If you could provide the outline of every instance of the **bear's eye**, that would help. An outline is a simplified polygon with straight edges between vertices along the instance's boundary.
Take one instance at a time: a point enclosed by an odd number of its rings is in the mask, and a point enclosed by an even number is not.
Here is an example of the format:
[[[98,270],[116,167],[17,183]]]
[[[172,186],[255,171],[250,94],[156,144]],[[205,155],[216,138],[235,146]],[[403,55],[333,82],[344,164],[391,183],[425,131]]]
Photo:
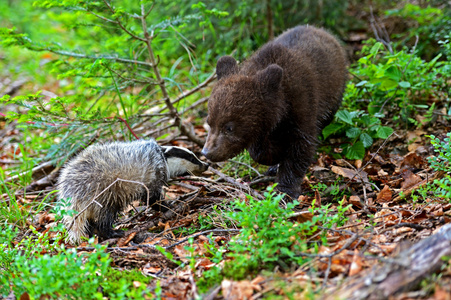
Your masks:
[[[233,132],[233,124],[229,123],[225,125],[223,130],[225,130],[223,131],[227,134],[229,134]]]

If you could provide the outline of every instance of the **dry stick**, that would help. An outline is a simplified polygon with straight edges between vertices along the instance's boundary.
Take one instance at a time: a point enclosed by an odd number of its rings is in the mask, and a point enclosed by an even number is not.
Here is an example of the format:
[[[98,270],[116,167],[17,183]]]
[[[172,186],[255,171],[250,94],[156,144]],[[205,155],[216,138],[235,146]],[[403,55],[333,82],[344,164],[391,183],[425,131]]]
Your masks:
[[[265,176],[258,178],[248,183],[249,186],[252,186],[257,184],[262,183],[274,182],[276,178],[275,176]]]
[[[54,164],[50,161],[43,163],[40,165],[36,167],[32,168],[31,173],[34,173],[48,167],[52,166]],[[29,172],[29,170],[28,170],[21,173],[6,179],[5,179],[4,183],[9,182],[18,178],[19,178]]]
[[[74,224],[76,219],[94,203],[95,203],[101,207],[103,207],[104,206],[95,200],[104,193],[112,186],[117,182],[120,181],[124,182],[140,184],[141,185],[146,189],[147,193],[147,206],[149,206],[150,193],[147,187],[144,183],[136,181],[127,180],[119,178],[115,180],[103,190],[93,198],[91,202],[81,211],[76,215],[75,215],[67,229],[69,231],[72,227]]]
[[[22,162],[18,161],[5,159],[1,159],[0,162],[2,164],[19,164]]]
[[[211,167],[208,169],[210,170],[214,173],[219,176],[224,180],[229,183],[243,190],[247,190],[253,196],[259,199],[264,199],[261,195],[254,190],[248,185],[245,185],[238,182],[232,178],[215,169]]]
[[[365,209],[368,202],[367,196],[366,193],[366,184],[362,177],[360,173],[360,170],[358,170],[351,164],[348,161],[344,160],[343,160],[344,162],[354,169],[360,180],[362,184],[364,197]],[[363,172],[363,169],[362,170]]]
[[[162,247],[163,249],[167,250],[174,247],[178,245],[186,242],[191,238],[195,238],[199,236],[204,235],[211,233],[221,233],[219,232],[232,233],[238,232],[241,230],[237,229],[211,229],[213,230],[209,230],[194,234],[174,244],[168,246]],[[156,249],[155,245],[141,244],[140,245],[128,247],[108,247],[105,249],[110,251],[119,250],[136,250],[139,248],[145,248]],[[76,249],[79,251],[88,251],[93,250],[96,248],[92,247],[77,247]]]
[[[361,237],[357,234],[354,234],[352,238],[348,239],[346,243],[339,249],[329,254],[320,254],[300,253],[296,254],[296,256],[302,256],[314,258],[327,258],[328,260],[328,268],[327,268],[323,282],[323,288],[324,288],[329,276],[331,265],[331,260],[333,256],[337,255],[348,248],[354,242]]]
[[[164,247],[167,250],[174,247],[187,241],[191,238],[195,238],[199,236],[204,235],[211,233],[227,232],[225,233],[232,232],[230,233],[238,232],[241,230],[239,229],[211,229],[213,230],[208,230],[198,233],[192,235],[178,242],[168,246]],[[144,244],[143,246],[145,246]]]
[[[209,97],[204,97],[200,99],[195,102],[186,108],[181,112],[182,115],[188,111],[189,111],[198,106],[208,101],[209,99]]]
[[[262,176],[262,174],[256,169],[248,164],[238,161],[234,160],[229,160],[229,161],[234,163],[237,164],[242,165],[250,169],[255,172],[258,176]]]
[[[145,16],[146,16],[143,3],[141,6],[141,15],[142,27],[144,34],[145,41],[147,48],[151,65],[153,70],[159,86],[163,95],[163,99],[169,112],[171,116],[174,120],[175,125],[179,127],[182,134],[188,137],[192,141],[202,147],[205,142],[197,136],[192,129],[187,127],[181,120],[178,114],[177,110],[174,106],[171,101],[168,93],[166,89],[165,82],[160,73],[156,61],[151,42],[153,38],[153,32],[150,36],[148,31]]]
[[[373,13],[373,9],[371,5],[370,7],[370,11],[371,15],[370,24],[377,41],[381,42],[382,44],[386,46],[391,54],[393,54],[393,50],[390,44],[390,40],[388,34],[380,28],[376,21],[375,17]],[[385,38],[388,40],[385,40],[379,36],[379,31],[381,34],[385,34]]]
[[[434,181],[435,179],[442,178],[446,173],[443,171],[437,171],[439,172],[435,172],[430,178],[427,178],[418,183],[411,187],[410,187],[403,191],[403,197],[406,197],[413,193],[414,191],[418,189],[422,186],[430,182],[430,181]],[[401,200],[403,198],[399,195],[392,200],[395,202],[395,203]]]
[[[205,87],[215,79],[216,79],[216,74],[214,71],[208,78],[198,85],[190,90],[184,92],[179,95],[175,100],[171,102],[173,105],[179,102],[185,98],[193,94],[201,89]],[[159,110],[160,113],[167,108],[163,108]],[[208,96],[207,98],[202,98],[201,100],[205,99],[208,100]]]

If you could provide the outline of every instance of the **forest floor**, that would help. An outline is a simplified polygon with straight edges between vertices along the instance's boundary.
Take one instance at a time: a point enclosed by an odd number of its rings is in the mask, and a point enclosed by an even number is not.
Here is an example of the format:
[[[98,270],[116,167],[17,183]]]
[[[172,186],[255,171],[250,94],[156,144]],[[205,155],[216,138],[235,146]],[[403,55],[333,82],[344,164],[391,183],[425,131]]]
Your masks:
[[[410,252],[412,246],[430,237],[451,220],[451,204],[448,199],[437,197],[427,184],[444,176],[443,172],[433,171],[426,159],[435,153],[427,136],[432,134],[443,140],[451,126],[439,115],[432,125],[414,130],[397,130],[386,140],[374,145],[362,161],[335,160],[331,155],[319,152],[303,183],[304,195],[300,197],[291,221],[300,223],[311,220],[315,211],[309,209],[313,202],[317,208],[330,203],[330,214],[336,214],[339,200],[343,207],[350,206],[343,214],[347,219],[344,225],[321,229],[327,240],[327,246],[322,245],[307,264],[296,267],[280,263],[273,270],[250,275],[244,280],[235,281],[224,279],[201,296],[207,299],[216,299],[220,292],[227,299],[254,299],[273,296],[303,298],[308,296],[308,291],[322,290],[321,295],[351,299],[360,297],[350,296],[350,292],[359,289],[376,299],[384,293],[392,299],[451,299],[451,281],[450,240],[448,232],[448,262],[443,269],[435,270],[430,262],[421,275],[409,268],[422,264],[438,253],[425,251],[419,256]],[[219,249],[239,233],[239,227],[220,212],[230,210],[229,203],[235,200],[248,201],[248,195],[264,199],[264,190],[275,182],[273,177],[265,176],[260,167],[237,161],[231,161],[225,164],[212,165],[202,176],[190,176],[173,179],[165,189],[166,203],[171,209],[164,213],[147,210],[135,203],[141,214],[130,217],[132,210],[120,218],[117,228],[126,230],[123,238],[103,241],[113,261],[112,266],[119,269],[138,269],[147,276],[159,278],[164,298],[171,299],[199,296],[195,278],[214,266],[223,266],[226,260],[213,262],[207,244]],[[32,184],[17,192],[16,197],[26,210],[29,204],[41,200],[55,188],[58,170],[48,164],[34,170]],[[1,123],[0,144],[2,148],[1,167],[5,168],[13,163],[18,150],[11,141],[20,133],[15,124]],[[30,211],[34,218],[28,221],[41,233],[48,232],[55,224],[55,214],[50,212],[50,204],[48,210]],[[406,269],[402,282],[394,280],[387,286],[388,273],[377,279],[378,267],[388,269],[390,274]],[[199,155],[200,149],[184,139],[171,139],[170,144],[190,148]],[[93,246],[84,243],[76,248],[80,252],[94,251]],[[206,137],[206,133],[202,126],[196,126],[196,134]],[[406,265],[398,262],[410,255],[411,259]],[[31,233],[27,228],[21,228],[23,237]],[[156,249],[156,245],[165,248],[166,256]],[[303,237],[314,243],[318,236]],[[371,278],[365,283],[355,283],[363,278]],[[16,90],[15,83],[11,82],[8,87]],[[191,268],[183,268],[177,262],[181,262]],[[433,244],[425,249],[435,249]],[[249,170],[244,176],[243,169]]]

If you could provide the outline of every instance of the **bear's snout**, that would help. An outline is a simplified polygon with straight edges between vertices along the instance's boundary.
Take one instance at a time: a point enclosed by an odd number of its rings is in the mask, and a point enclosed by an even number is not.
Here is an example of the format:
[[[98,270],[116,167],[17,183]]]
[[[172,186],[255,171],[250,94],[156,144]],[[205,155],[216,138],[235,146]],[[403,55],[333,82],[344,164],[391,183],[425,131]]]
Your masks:
[[[208,153],[208,148],[204,147],[201,152],[202,155],[206,157],[207,157]]]

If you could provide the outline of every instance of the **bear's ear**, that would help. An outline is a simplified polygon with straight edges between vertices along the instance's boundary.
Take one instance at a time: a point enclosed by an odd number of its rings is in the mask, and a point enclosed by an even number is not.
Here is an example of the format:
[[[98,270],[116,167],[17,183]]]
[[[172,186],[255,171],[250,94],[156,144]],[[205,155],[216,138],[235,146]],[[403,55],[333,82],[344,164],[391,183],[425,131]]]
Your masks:
[[[234,74],[238,72],[238,67],[237,62],[233,57],[229,56],[222,56],[218,61],[216,67],[216,71],[218,79],[218,80],[224,77]]]
[[[266,92],[273,92],[278,90],[280,86],[282,79],[283,73],[283,69],[279,66],[276,64],[272,64],[263,70],[257,73],[257,80],[260,84],[260,87]]]

